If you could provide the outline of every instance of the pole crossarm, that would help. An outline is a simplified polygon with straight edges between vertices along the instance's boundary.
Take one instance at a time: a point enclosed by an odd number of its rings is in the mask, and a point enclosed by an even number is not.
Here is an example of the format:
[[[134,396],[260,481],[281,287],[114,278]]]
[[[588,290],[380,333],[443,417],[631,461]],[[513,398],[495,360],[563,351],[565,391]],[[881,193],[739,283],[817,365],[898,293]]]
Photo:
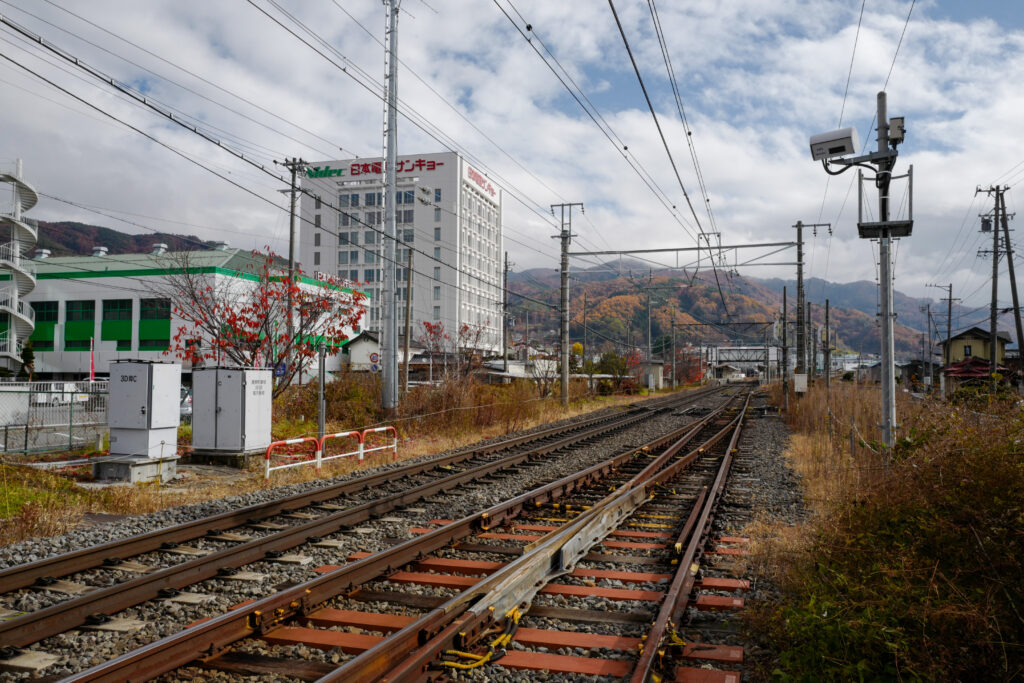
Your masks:
[[[704,246],[697,247],[669,247],[649,249],[616,250],[608,251],[575,251],[569,252],[568,256],[601,256],[652,253],[686,252],[697,251],[707,251],[708,247]],[[766,243],[723,245],[713,247],[717,251],[721,251],[739,249],[760,248],[781,247],[785,248],[797,246],[796,242],[770,242]]]

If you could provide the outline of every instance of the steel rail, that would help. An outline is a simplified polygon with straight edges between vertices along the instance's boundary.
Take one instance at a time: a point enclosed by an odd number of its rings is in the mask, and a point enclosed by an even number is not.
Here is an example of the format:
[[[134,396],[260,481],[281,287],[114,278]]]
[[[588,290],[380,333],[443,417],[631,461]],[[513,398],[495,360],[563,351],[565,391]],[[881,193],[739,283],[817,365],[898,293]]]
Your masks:
[[[474,531],[486,529],[518,516],[525,507],[553,501],[607,475],[636,456],[641,450],[631,449],[605,461],[494,506],[484,512],[471,515],[315,578],[240,608],[212,618],[65,679],[69,681],[142,681],[167,672],[198,658],[213,656],[236,641],[265,632],[296,616],[308,613],[319,604],[393,569],[469,536]],[[677,440],[693,428],[688,426],[646,444],[646,448],[660,448]],[[701,421],[706,422],[717,416],[716,411]]]
[[[675,544],[678,549],[689,539],[685,552],[681,554],[676,571],[645,641],[645,647],[634,669],[630,683],[645,683],[661,650],[661,643],[668,629],[679,625],[684,614],[697,576],[699,555],[711,531],[712,515],[721,499],[737,445],[745,412],[740,416],[740,424],[730,441],[714,482],[710,488],[702,491],[702,504],[693,509],[701,513],[696,520],[692,514]]]
[[[0,646],[24,646],[83,624],[94,613],[112,614],[159,596],[161,590],[172,588],[177,589],[217,576],[224,567],[236,568],[265,558],[269,552],[288,550],[313,538],[326,536],[339,530],[437,493],[452,489],[506,468],[635,424],[646,417],[648,411],[640,411],[615,422],[598,425],[555,441],[436,480],[310,521],[112,586],[98,589],[40,610],[0,622]]]
[[[675,456],[700,430],[729,409],[728,403],[702,420],[698,428],[690,429],[664,453],[608,496],[556,530],[530,545],[524,554],[443,605],[423,616],[329,674],[318,679],[317,683],[369,683],[373,681],[411,681],[420,678],[440,653],[448,649],[466,649],[474,639],[504,616],[509,609],[529,601],[543,585],[556,576],[567,571],[624,518],[649,499],[651,488],[672,477],[733,430],[738,430],[743,413],[692,451],[656,474],[660,466]]]
[[[259,519],[271,517],[294,509],[322,503],[337,497],[376,487],[402,477],[413,476],[438,468],[543,439],[621,418],[621,414],[601,416],[570,425],[564,425],[480,447],[464,450],[426,462],[415,462],[381,472],[365,475],[311,491],[294,494],[274,501],[256,504],[174,526],[0,570],[0,585],[6,593],[30,586],[43,577],[60,577],[101,566],[106,563],[157,550],[165,543],[181,543],[200,538],[211,531],[223,531]],[[671,402],[667,399],[657,399],[640,406],[631,406],[624,414],[648,412],[651,404],[659,405]],[[701,394],[685,394],[686,399],[703,397],[713,392],[701,390]]]

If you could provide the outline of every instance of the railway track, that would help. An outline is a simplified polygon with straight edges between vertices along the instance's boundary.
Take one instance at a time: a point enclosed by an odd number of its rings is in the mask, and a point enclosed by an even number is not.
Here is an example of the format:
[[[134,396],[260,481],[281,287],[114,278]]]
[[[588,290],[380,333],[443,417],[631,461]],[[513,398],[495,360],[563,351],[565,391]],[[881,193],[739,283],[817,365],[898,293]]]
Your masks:
[[[0,572],[3,587],[55,594],[58,599],[48,607],[0,622],[0,645],[10,649],[0,652],[0,666],[10,669],[12,662],[27,653],[17,649],[77,627],[99,629],[125,628],[124,619],[110,617],[134,605],[156,598],[174,600],[189,586],[204,580],[244,581],[250,572],[239,570],[254,562],[272,560],[289,561],[292,550],[304,544],[339,547],[324,537],[446,491],[457,490],[480,482],[483,477],[501,478],[510,469],[521,473],[582,441],[602,439],[679,405],[710,397],[715,392],[705,391],[649,402],[622,415],[596,419],[450,455],[425,463],[415,463],[268,503],[22,566]],[[186,559],[155,570],[146,563],[156,556]],[[102,581],[95,578],[113,572],[113,580]],[[91,580],[91,585],[77,582],[83,575]],[[26,669],[43,670],[38,661]],[[120,559],[135,552],[140,559]],[[128,574],[128,581],[117,581],[119,575]]]
[[[634,680],[729,680],[730,672],[720,671],[721,678],[688,678],[688,662],[736,657],[736,648],[695,647],[679,640],[678,629],[689,606],[724,610],[743,603],[734,593],[745,588],[742,581],[700,574],[701,555],[714,551],[714,540],[712,527],[749,402],[749,394],[670,434],[459,519],[435,519],[411,531],[414,536],[383,549],[350,554],[345,564],[316,567],[317,577],[232,609],[68,678],[75,681],[202,678],[204,674],[176,668],[202,666],[227,674],[287,676],[293,679],[331,681],[412,680],[471,677],[485,680],[499,668],[523,672],[545,670],[579,676],[603,675]],[[629,633],[600,633],[610,627]]]

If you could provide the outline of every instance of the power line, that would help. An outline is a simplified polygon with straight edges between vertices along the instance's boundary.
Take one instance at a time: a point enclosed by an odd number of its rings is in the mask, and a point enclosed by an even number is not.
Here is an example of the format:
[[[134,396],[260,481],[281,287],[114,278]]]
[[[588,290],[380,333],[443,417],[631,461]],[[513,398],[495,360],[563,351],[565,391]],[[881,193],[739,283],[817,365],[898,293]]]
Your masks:
[[[708,244],[709,256],[711,253],[710,241],[701,224],[686,190],[666,140],[647,90],[614,5],[614,0],[608,0],[609,5],[645,99],[653,119],[663,146],[665,150],[681,190],[693,216],[700,234]],[[732,317],[722,291],[717,269],[712,258],[711,262],[719,294],[726,316]]]

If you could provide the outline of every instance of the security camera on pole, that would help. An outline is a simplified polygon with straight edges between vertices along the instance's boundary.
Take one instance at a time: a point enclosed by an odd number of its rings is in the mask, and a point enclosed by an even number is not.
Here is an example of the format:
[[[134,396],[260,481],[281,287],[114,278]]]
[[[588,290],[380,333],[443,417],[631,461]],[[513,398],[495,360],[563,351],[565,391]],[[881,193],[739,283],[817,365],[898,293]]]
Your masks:
[[[857,166],[868,168],[875,173],[874,180],[879,193],[879,221],[867,222],[859,215],[858,229],[860,238],[879,241],[879,280],[881,305],[882,359],[882,414],[881,429],[883,442],[890,448],[894,445],[895,413],[895,401],[893,284],[892,280],[891,239],[910,236],[913,225],[913,165],[904,176],[892,176],[892,170],[898,155],[897,146],[904,140],[904,117],[888,119],[886,95],[884,91],[877,94],[877,151],[868,154],[854,157],[845,156],[856,152],[858,145],[856,129],[851,127],[811,136],[810,143],[812,159],[821,160],[825,171],[831,175],[837,175]],[[908,216],[906,220],[889,220],[889,191],[891,180],[908,178]],[[858,186],[860,198],[862,193],[863,171],[860,171]],[[830,170],[830,165],[842,167],[836,171]],[[859,214],[864,204],[859,202]]]

